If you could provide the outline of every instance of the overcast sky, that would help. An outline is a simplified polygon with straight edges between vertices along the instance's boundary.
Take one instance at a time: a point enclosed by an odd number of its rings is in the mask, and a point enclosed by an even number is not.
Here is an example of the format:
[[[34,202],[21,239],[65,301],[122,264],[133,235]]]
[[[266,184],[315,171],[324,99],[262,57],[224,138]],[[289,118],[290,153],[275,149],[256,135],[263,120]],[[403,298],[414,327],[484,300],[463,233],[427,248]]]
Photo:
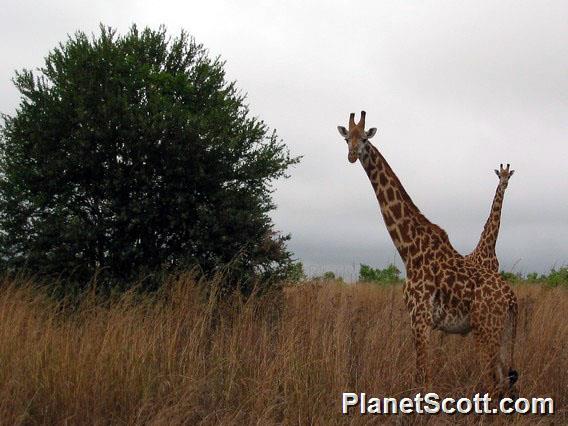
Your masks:
[[[0,112],[12,114],[20,98],[11,81],[15,69],[40,67],[47,52],[74,31],[97,32],[99,21],[125,32],[131,23],[155,27],[164,23],[172,34],[184,28],[209,49],[212,56],[220,55],[226,62],[228,77],[247,93],[252,112],[276,130],[294,154],[304,156],[302,163],[290,170],[291,179],[276,183],[274,220],[280,230],[293,235],[290,247],[312,275],[331,269],[349,279],[356,278],[359,262],[382,267],[393,260],[395,251],[384,224],[372,189],[360,164],[348,164],[346,144],[337,133],[336,125],[347,125],[348,113],[366,109],[368,126],[380,129],[373,141],[392,166],[415,203],[430,220],[445,229],[457,250],[466,255],[475,247],[488,213],[498,180],[493,171],[501,163],[510,163],[517,173],[510,180],[505,199],[497,252],[503,269],[524,272],[545,271],[568,263],[568,2],[564,1],[321,1],[256,1],[159,1],[21,1],[4,1],[0,18]]]

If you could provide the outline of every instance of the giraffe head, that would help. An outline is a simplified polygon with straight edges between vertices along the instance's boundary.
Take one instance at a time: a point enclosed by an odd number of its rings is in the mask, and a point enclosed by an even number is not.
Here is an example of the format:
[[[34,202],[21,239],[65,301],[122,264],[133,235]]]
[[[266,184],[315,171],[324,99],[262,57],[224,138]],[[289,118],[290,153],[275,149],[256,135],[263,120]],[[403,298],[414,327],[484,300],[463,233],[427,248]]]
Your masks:
[[[495,172],[499,178],[500,182],[500,184],[506,188],[508,184],[509,178],[513,175],[514,171],[515,170],[510,170],[510,164],[507,164],[505,168],[504,169],[503,164],[500,164],[500,168],[499,170],[495,170]]]
[[[366,112],[361,110],[361,117],[358,123],[355,125],[355,114],[351,112],[349,120],[349,130],[342,126],[337,127],[340,134],[348,144],[348,160],[352,163],[356,162],[369,139],[375,135],[377,130],[376,128],[371,128],[365,131],[365,120]]]

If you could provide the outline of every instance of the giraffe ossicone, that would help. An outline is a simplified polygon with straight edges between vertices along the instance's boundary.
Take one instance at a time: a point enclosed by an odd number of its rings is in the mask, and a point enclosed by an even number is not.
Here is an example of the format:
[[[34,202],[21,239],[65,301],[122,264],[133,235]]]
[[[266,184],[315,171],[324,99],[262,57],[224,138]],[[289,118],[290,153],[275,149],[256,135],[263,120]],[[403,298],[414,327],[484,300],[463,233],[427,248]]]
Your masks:
[[[412,332],[416,351],[416,364],[417,380],[420,385],[429,386],[431,377],[428,352],[431,330],[436,329],[449,333],[473,333],[477,350],[484,373],[484,381],[491,391],[500,393],[509,390],[518,375],[513,368],[514,346],[516,332],[517,306],[516,297],[509,284],[496,273],[461,256],[451,244],[445,231],[431,222],[420,212],[383,156],[368,140],[376,134],[376,129],[365,130],[366,113],[362,111],[360,121],[355,125],[355,113],[350,114],[348,129],[338,125],[338,131],[348,144],[348,160],[353,163],[359,160],[369,179],[379,204],[382,216],[390,236],[404,263],[407,277],[403,289],[405,303],[410,314]]]

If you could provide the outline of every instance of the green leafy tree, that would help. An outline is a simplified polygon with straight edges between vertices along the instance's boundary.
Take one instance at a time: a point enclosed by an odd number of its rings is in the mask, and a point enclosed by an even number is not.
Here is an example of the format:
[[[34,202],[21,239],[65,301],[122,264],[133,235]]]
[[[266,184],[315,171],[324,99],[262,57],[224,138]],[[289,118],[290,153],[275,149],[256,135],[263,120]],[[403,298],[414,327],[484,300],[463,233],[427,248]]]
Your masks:
[[[208,58],[207,51],[185,33],[171,39],[163,26],[157,30],[132,28],[122,37],[113,30],[102,26],[99,34],[91,37],[79,32],[50,52],[40,70],[16,72],[14,82],[22,97],[14,116],[3,116],[0,144],[0,258],[5,269],[26,268],[34,273],[51,274],[83,282],[95,274],[109,281],[128,282],[150,272],[197,264],[206,272],[214,272],[218,266],[232,261],[240,279],[287,275],[291,260],[285,244],[289,237],[276,232],[268,215],[273,208],[271,182],[285,175],[285,170],[299,159],[291,157],[283,142],[262,121],[250,115],[245,99],[234,83],[226,80],[222,61]]]
[[[389,264],[386,268],[382,269],[376,269],[369,266],[370,265],[361,264],[359,274],[359,281],[364,282],[371,282],[388,284],[389,283],[398,283],[402,281],[400,274],[400,270],[393,264]]]
[[[517,273],[502,271],[501,270],[500,274],[503,279],[509,282],[514,283],[521,282],[522,278],[521,274]]]
[[[304,269],[303,262],[297,261],[290,264],[286,278],[286,280],[292,283],[298,283],[306,280],[307,278]]]
[[[545,282],[549,285],[555,287],[560,285],[564,285],[568,286],[568,267],[564,266],[558,269],[552,268],[548,276],[544,277],[546,281]]]

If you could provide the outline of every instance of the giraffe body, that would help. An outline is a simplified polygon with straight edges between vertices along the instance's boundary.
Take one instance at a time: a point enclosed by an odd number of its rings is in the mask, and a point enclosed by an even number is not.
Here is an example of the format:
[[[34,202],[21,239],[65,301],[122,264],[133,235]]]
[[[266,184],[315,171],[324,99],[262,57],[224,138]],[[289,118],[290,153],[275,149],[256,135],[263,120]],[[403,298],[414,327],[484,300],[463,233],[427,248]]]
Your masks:
[[[499,262],[496,255],[495,248],[500,226],[500,221],[504,195],[506,189],[510,178],[515,171],[510,169],[509,163],[505,169],[501,163],[499,170],[494,170],[499,178],[499,182],[492,204],[490,213],[485,225],[479,241],[473,252],[466,256],[466,258],[491,270],[499,273]]]
[[[445,231],[428,220],[414,204],[397,177],[382,155],[368,140],[376,133],[376,129],[365,130],[365,115],[363,111],[359,124],[354,123],[354,114],[350,115],[349,132],[343,127],[338,127],[339,133],[348,141],[350,162],[360,161],[375,192],[386,227],[405,265],[407,278],[403,288],[404,300],[410,315],[411,325],[417,356],[417,381],[421,384],[428,386],[431,378],[428,357],[431,330],[436,329],[449,333],[465,334],[473,332],[481,363],[484,367],[486,385],[500,392],[513,380],[510,375],[513,358],[517,305],[515,295],[509,285],[495,272],[462,256],[453,248]]]

